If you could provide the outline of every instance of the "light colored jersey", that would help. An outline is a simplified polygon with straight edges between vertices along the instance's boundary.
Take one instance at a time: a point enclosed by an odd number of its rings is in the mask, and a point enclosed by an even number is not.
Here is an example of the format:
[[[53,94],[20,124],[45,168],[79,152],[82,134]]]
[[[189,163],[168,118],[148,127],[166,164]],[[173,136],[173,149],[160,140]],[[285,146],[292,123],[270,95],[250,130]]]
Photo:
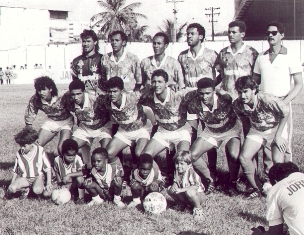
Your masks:
[[[202,78],[207,77],[213,79],[215,79],[215,62],[217,57],[217,53],[213,50],[206,48],[202,45],[202,46],[199,52],[194,59],[190,50],[191,49],[188,49],[180,53],[178,57],[178,60],[182,67],[184,75],[185,83],[186,87],[196,87],[197,81]]]
[[[201,182],[199,175],[195,172],[192,166],[189,166],[182,176],[178,175],[179,174],[175,171],[174,177],[174,181],[177,185],[180,188],[184,188],[192,186],[198,186],[200,191],[204,191],[204,187],[202,183]]]
[[[74,161],[70,164],[66,164],[62,156],[57,156],[54,161],[54,170],[60,177],[62,179],[68,174],[77,172],[82,170],[83,162],[80,156],[76,155]]]
[[[252,110],[247,104],[243,104],[240,98],[234,101],[233,106],[234,104],[234,109],[237,115],[241,117],[241,116],[245,116],[250,119],[251,127],[257,130],[263,132],[274,128],[279,125],[280,120],[289,115],[289,105],[285,105],[283,101],[273,95],[264,93],[260,91],[254,98],[254,104]]]
[[[253,47],[244,44],[235,54],[232,51],[231,46],[226,47],[221,50],[218,55],[216,62],[216,69],[219,71],[222,78],[221,88],[226,91],[235,99],[238,97],[238,93],[235,89],[235,83],[238,78],[242,76],[251,76],[253,69],[258,53]]]
[[[137,56],[129,52],[125,51],[124,51],[122,56],[121,57],[117,62],[112,52],[104,56],[101,60],[101,64],[105,67],[106,75],[107,80],[108,80],[112,77],[117,76],[121,78],[123,80],[124,84],[124,90],[128,92],[130,92],[134,90],[135,86],[135,84],[141,84],[142,82],[141,72],[140,67],[140,62]]]
[[[157,180],[160,181],[162,180],[161,173],[160,173],[158,165],[154,162],[153,164],[153,168],[152,168],[150,173],[149,174],[146,179],[143,179],[139,174],[139,169],[136,169],[132,171],[130,176],[130,180],[135,180],[141,184],[141,185],[147,187],[145,186],[149,186],[153,183],[152,182]]]
[[[281,224],[285,222],[289,228],[290,235],[303,235],[304,233],[304,182],[304,173],[297,172],[293,173],[286,178],[280,181],[273,186],[268,193],[266,202],[267,206],[266,218],[269,222],[269,226],[273,226]]]
[[[65,120],[71,117],[72,116],[70,112],[67,107],[67,104],[69,100],[69,96],[65,93],[62,97],[58,97],[56,96],[52,97],[51,102],[49,103],[44,100],[43,100],[35,95],[32,96],[26,109],[25,114],[25,123],[28,124],[32,124],[36,117],[39,110],[43,111],[47,116],[49,118],[55,121],[60,121]]]
[[[17,174],[22,174],[20,175],[24,178],[31,178],[36,177],[42,175],[44,171],[45,172],[51,171],[51,166],[43,147],[37,145],[33,145],[33,148],[26,154],[23,153],[23,151],[19,150],[16,155],[16,158],[14,167],[12,171]]]
[[[106,164],[106,170],[104,174],[102,175],[93,167],[91,171],[91,174],[94,178],[100,187],[105,189],[109,189],[111,185],[112,180],[117,176],[117,177],[121,177],[122,175],[122,169],[121,169],[117,167],[119,166],[115,165]]]
[[[148,81],[149,81],[151,85],[151,78],[152,74],[155,70],[162,69],[167,72],[169,79],[168,84],[177,84],[179,88],[180,89],[184,87],[184,78],[181,66],[179,62],[177,60],[170,56],[165,55],[165,56],[158,67],[154,56],[151,56],[146,58],[142,60],[140,66],[141,68],[141,72],[144,85]]]
[[[261,79],[260,90],[266,93],[270,93],[278,97],[285,97],[290,92],[291,88],[291,75],[298,73],[302,73],[301,65],[299,60],[295,58],[291,55],[287,53],[287,49],[283,45],[278,55],[271,59],[270,57],[269,50],[260,53],[256,61],[254,69],[254,73],[261,74]]]

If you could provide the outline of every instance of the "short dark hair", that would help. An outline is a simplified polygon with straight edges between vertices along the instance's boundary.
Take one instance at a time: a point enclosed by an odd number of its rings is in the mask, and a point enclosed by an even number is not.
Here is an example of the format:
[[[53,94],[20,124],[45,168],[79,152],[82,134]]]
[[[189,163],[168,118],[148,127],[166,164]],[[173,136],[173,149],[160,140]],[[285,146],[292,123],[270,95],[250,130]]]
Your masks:
[[[124,88],[124,84],[123,81],[120,77],[116,76],[111,78],[107,81],[106,86],[106,88],[109,89],[113,88],[117,88],[121,90],[125,89]]]
[[[107,158],[108,160],[108,153],[106,148],[99,147],[95,149],[94,149],[92,153],[92,156],[96,154],[99,154]]]
[[[244,89],[248,89],[248,88],[252,90],[255,89],[256,89],[257,93],[258,91],[258,86],[254,79],[250,76],[243,76],[238,78],[235,84],[235,89],[238,91],[240,91]]]
[[[271,22],[267,25],[267,29],[266,30],[271,26],[273,26],[277,27],[278,30],[280,34],[281,34],[285,33],[285,28],[284,24],[281,23],[277,21],[273,21]]]
[[[188,30],[188,29],[192,28],[196,28],[198,32],[198,34],[203,36],[203,39],[201,41],[202,43],[205,37],[205,29],[201,24],[197,23],[191,23],[193,24],[189,24],[187,28],[187,32]]]
[[[81,32],[80,37],[83,41],[83,39],[91,37],[95,43],[96,42],[98,43],[95,46],[95,52],[98,52],[99,50],[99,43],[97,35],[93,30],[90,30],[84,29],[82,33]]]
[[[197,82],[197,88],[199,89],[210,88],[210,87],[214,89],[215,88],[215,84],[213,79],[206,77],[202,78]]]
[[[56,86],[54,81],[49,77],[45,76],[43,76],[36,78],[34,81],[34,86],[36,90],[36,96],[39,97],[38,91],[44,90],[45,88],[52,89],[51,93],[52,97],[57,96],[58,94],[58,90]]]
[[[77,153],[79,148],[77,142],[75,140],[71,139],[67,139],[63,141],[62,148],[62,154],[64,154],[71,150],[75,151]]]
[[[21,146],[24,146],[26,144],[32,144],[36,142],[38,138],[38,132],[36,130],[29,126],[26,126],[19,132],[14,136],[15,142]]]
[[[296,172],[300,172],[299,168],[298,167],[295,163],[291,162],[287,162],[283,163],[277,163],[272,166],[269,171],[269,179],[271,184],[273,185],[277,182],[275,181],[280,181],[287,177],[291,174]]]
[[[138,165],[139,166],[142,164],[148,164],[146,163],[151,164],[153,165],[153,158],[150,154],[144,153],[140,155]]]
[[[69,85],[69,91],[75,90],[77,89],[81,89],[83,91],[85,90],[85,86],[84,81],[83,83],[80,79],[76,79],[72,81]]]
[[[111,40],[112,36],[117,35],[119,34],[121,37],[122,41],[128,42],[126,41],[128,41],[128,37],[123,31],[117,30],[115,32],[114,30],[111,34],[110,32],[109,38],[109,42]]]
[[[243,21],[237,20],[235,21],[233,21],[228,24],[228,26],[229,28],[234,27],[239,27],[239,31],[242,32],[246,32],[246,25]]]
[[[164,78],[165,82],[168,82],[169,78],[167,72],[165,70],[161,69],[159,69],[155,70],[152,74],[151,79],[152,81],[153,77],[158,76],[160,76]]]
[[[170,44],[169,43],[169,39],[168,35],[163,32],[159,32],[155,34],[153,38],[154,39],[156,37],[163,37],[164,39],[165,46],[166,45]]]

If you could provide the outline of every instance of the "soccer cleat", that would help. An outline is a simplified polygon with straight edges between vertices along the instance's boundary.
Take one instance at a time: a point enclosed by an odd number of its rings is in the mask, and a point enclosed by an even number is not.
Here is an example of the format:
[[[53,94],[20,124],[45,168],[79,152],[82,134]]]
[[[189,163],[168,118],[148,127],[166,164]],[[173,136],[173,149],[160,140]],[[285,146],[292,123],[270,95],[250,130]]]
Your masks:
[[[75,202],[75,204],[80,205],[84,204],[85,203],[84,198],[78,198]]]
[[[114,198],[113,203],[119,207],[120,208],[124,208],[126,206],[125,203],[122,202],[120,198]]]
[[[233,197],[239,195],[239,192],[237,188],[237,182],[235,181],[231,181],[229,184],[228,193],[230,197]]]
[[[30,188],[25,188],[27,189],[22,190],[21,196],[18,198],[21,200],[23,200],[27,198],[30,190]]]
[[[141,205],[141,201],[136,201],[132,200],[128,205],[127,207],[130,208],[134,208],[138,206],[139,205]]]
[[[247,200],[251,200],[256,198],[260,198],[261,196],[261,192],[258,190],[260,189],[254,188],[249,192],[248,193],[248,194],[246,198]]]
[[[193,211],[193,218],[197,221],[202,221],[204,219],[205,215],[202,208],[194,208]]]
[[[7,192],[4,188],[0,188],[0,199],[6,199]]]
[[[205,189],[205,194],[208,195],[214,192],[215,188],[215,185],[213,181],[212,183],[210,179],[208,179],[206,180],[208,184],[206,190]]]
[[[101,200],[96,201],[98,200],[92,200],[86,205],[89,206],[93,206],[102,204],[104,202],[103,199]]]

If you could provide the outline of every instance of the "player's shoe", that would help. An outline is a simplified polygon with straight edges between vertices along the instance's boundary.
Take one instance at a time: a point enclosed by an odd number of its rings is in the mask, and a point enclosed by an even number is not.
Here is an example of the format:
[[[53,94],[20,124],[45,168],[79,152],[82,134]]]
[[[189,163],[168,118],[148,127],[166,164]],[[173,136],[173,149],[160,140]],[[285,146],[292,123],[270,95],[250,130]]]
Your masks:
[[[91,200],[87,205],[87,206],[91,206],[100,205],[105,201],[102,199],[100,200],[96,201],[98,200]]]
[[[21,200],[23,200],[27,198],[30,191],[30,188],[25,188],[27,189],[23,189],[20,197],[18,198]]]
[[[251,200],[256,198],[260,198],[261,197],[261,193],[259,189],[255,188],[254,188],[250,191],[249,191],[246,197],[247,200]]]
[[[78,199],[74,202],[76,205],[80,205],[85,204],[84,198],[76,198]]]
[[[7,192],[4,188],[0,188],[0,199],[1,199],[5,200],[6,198]]]
[[[127,206],[129,208],[134,208],[140,205],[141,205],[141,201],[136,201],[132,200]]]
[[[203,220],[205,216],[205,215],[202,208],[193,208],[193,218],[197,221],[203,221]]]
[[[237,188],[237,182],[235,181],[231,181],[230,183],[229,181],[229,185],[228,192],[229,196],[232,197],[239,195],[239,192]]]
[[[207,187],[205,191],[205,194],[208,195],[214,192],[215,190],[215,184],[213,181],[212,183],[210,179],[206,179],[207,183]]]
[[[124,208],[126,206],[125,203],[122,202],[120,197],[118,198],[114,198],[113,203],[119,207],[120,208]]]

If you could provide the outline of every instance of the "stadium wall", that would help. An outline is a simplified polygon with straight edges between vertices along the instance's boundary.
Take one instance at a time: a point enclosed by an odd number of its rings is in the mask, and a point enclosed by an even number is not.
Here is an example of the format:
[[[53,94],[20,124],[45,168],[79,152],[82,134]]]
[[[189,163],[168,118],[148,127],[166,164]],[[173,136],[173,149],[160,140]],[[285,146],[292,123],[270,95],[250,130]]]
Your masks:
[[[16,70],[14,71],[18,76],[13,83],[17,84],[32,84],[34,79],[41,75],[46,75],[50,76],[58,83],[69,83],[71,80],[70,70],[69,70],[72,59],[81,54],[81,44],[69,44],[67,45],[32,46],[22,47],[11,50],[0,51],[0,67],[5,68],[8,66],[16,65]],[[152,43],[132,43],[127,44],[127,50],[137,55],[140,60],[153,54]],[[288,48],[288,52],[292,54],[302,62],[304,61],[304,40],[287,40],[282,43]],[[187,43],[171,43],[166,50],[166,54],[171,56],[177,58],[180,52],[188,48]],[[229,41],[222,41],[210,42],[205,42],[205,46],[218,52],[223,48],[229,45]],[[254,47],[258,51],[260,52],[268,48],[268,41],[246,41],[245,43]],[[108,43],[99,43],[100,49],[100,53],[111,52],[111,45]],[[35,64],[42,64],[43,69],[33,69]],[[20,66],[26,64],[27,64],[27,70],[19,70]]]

